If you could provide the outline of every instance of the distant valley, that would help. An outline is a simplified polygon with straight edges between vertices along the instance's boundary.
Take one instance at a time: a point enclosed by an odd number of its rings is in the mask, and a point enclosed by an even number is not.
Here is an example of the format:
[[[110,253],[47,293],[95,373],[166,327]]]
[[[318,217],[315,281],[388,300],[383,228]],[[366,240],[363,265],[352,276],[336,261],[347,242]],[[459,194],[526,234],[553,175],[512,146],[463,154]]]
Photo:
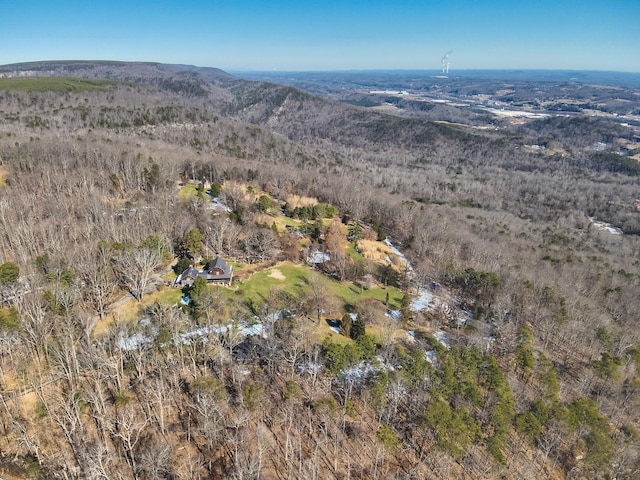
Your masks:
[[[446,75],[438,71],[412,72],[401,71],[286,73],[271,72],[239,73],[244,78],[271,81],[295,86],[317,94],[356,104],[373,107],[390,106],[396,114],[411,116],[420,116],[437,120],[439,115],[446,117],[446,112],[430,112],[440,105],[469,109],[494,114],[487,118],[480,115],[468,120],[473,123],[483,120],[485,125],[495,125],[505,118],[540,118],[557,115],[569,116],[580,114],[602,117],[640,128],[640,75],[631,73],[563,71],[470,71]],[[423,102],[428,105],[420,105],[415,102]]]

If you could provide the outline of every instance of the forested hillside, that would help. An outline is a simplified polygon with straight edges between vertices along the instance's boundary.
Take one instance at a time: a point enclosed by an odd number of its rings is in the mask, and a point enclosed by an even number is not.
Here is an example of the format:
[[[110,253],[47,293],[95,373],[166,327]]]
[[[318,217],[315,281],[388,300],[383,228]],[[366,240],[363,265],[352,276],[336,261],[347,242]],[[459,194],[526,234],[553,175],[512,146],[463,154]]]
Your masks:
[[[538,120],[513,130],[485,129],[390,115],[320,98],[288,86],[241,80],[216,69],[120,62],[44,62],[0,67],[0,101],[0,422],[0,474],[3,478],[130,479],[260,478],[264,479],[637,478],[640,473],[640,331],[640,222],[637,159],[591,148],[600,141],[635,146],[631,130],[582,117]],[[212,285],[202,277],[178,286],[174,281],[189,267],[200,272],[218,256],[233,268],[232,285]]]

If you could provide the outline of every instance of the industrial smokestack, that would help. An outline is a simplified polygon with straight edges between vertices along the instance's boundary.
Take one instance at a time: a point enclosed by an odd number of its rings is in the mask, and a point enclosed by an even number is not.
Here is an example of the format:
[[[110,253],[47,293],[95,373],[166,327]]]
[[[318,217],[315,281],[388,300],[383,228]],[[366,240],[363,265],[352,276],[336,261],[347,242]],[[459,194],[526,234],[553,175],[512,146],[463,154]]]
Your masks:
[[[443,56],[441,60],[442,64],[442,73],[447,74],[449,73],[450,59],[449,61],[450,56],[453,51],[449,51]]]

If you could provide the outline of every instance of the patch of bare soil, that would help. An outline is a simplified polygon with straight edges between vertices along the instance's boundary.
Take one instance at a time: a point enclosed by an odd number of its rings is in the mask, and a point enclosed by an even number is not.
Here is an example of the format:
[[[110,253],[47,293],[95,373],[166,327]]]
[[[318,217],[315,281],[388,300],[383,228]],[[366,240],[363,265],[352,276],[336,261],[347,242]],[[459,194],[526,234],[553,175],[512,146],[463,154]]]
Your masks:
[[[282,281],[286,279],[285,275],[279,270],[279,269],[275,268],[269,273],[268,277],[273,278],[277,280],[281,280]]]

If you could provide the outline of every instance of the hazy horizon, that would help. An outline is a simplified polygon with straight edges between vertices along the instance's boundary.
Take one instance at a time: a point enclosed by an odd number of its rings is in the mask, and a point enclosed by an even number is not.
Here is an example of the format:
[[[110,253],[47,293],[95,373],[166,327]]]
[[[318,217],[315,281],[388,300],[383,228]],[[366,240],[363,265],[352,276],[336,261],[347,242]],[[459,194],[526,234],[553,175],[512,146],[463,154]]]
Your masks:
[[[270,74],[279,75],[294,74],[355,73],[380,73],[399,74],[404,73],[433,75],[447,77],[453,77],[473,73],[507,72],[512,73],[548,73],[569,74],[573,73],[582,74],[605,74],[640,75],[640,72],[617,70],[580,69],[542,68],[480,68],[452,69],[446,74],[440,69],[408,68],[396,68],[328,69],[291,70],[265,69],[227,69],[214,65],[198,65],[194,64],[145,60],[97,59],[71,58],[67,59],[45,59],[13,62],[0,64],[0,67],[7,67],[13,65],[22,65],[46,63],[70,63],[74,62],[119,63],[162,64],[177,66],[218,69],[230,74]]]

